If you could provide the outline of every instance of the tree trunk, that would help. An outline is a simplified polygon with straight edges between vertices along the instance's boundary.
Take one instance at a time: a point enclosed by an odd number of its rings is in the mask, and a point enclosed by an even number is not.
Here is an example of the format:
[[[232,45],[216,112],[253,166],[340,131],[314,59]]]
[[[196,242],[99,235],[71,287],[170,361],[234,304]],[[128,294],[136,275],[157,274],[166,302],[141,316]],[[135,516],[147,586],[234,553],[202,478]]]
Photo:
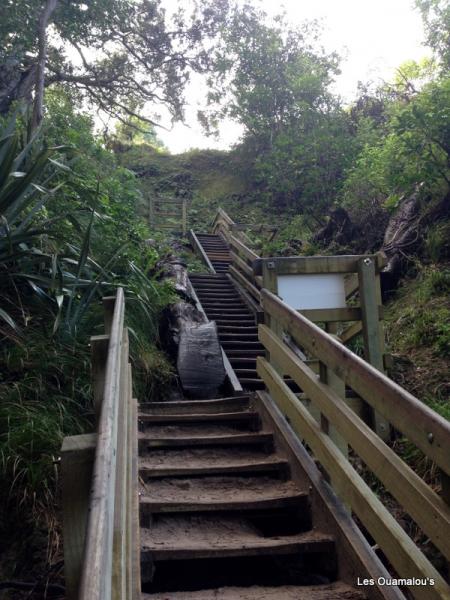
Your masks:
[[[175,288],[182,298],[180,301],[170,306],[168,313],[169,320],[168,343],[172,355],[176,356],[178,374],[181,385],[186,396],[196,398],[213,398],[217,396],[221,387],[225,383],[226,375],[217,329],[215,322],[209,322],[204,313],[195,306],[194,292],[188,277],[186,266],[183,261],[175,257],[171,257],[165,263],[166,277],[170,278],[174,283]]]
[[[39,125],[43,117],[43,103],[45,84],[45,71],[47,59],[47,29],[51,16],[55,9],[58,0],[47,0],[39,19],[38,37],[39,41],[39,49],[36,74],[35,93],[31,128],[33,132]]]

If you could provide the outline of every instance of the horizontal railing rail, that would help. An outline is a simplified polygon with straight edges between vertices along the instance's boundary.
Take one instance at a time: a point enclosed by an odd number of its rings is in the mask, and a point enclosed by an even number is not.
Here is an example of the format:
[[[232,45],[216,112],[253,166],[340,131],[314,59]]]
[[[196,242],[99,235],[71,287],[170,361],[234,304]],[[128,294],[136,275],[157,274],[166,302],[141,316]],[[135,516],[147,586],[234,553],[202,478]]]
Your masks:
[[[443,578],[371,490],[307,408],[308,403],[314,404],[391,494],[445,557],[450,558],[450,508],[446,501],[419,477],[346,403],[326,382],[320,381],[316,373],[289,348],[280,334],[283,329],[310,355],[335,373],[375,409],[385,416],[400,431],[448,474],[450,467],[450,424],[445,420],[378,370],[346,348],[342,344],[264,288],[261,293],[262,305],[272,324],[277,323],[276,332],[265,325],[259,325],[259,338],[269,353],[270,361],[258,356],[257,369],[271,395],[296,432],[309,446],[330,477],[332,485],[344,501],[348,503],[402,578],[426,578],[434,580],[434,586],[411,585],[411,590],[415,598],[449,598],[450,589]],[[284,382],[283,375],[291,377],[302,391],[302,401]]]
[[[260,301],[260,295],[259,291],[262,284],[262,277],[256,276],[253,271],[253,263],[260,258],[249,246],[250,240],[246,234],[237,227],[235,223],[223,209],[219,208],[212,225],[212,232],[222,235],[230,247],[231,264],[229,270],[231,275],[250,295],[258,305]]]

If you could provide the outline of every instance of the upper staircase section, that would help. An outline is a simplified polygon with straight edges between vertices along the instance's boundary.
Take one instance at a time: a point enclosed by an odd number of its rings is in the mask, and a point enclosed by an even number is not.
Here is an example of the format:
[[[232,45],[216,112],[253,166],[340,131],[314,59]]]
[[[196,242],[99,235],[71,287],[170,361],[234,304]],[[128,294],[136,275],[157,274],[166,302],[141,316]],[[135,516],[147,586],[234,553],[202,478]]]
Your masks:
[[[219,235],[202,233],[197,235],[196,237],[208,259],[214,272],[218,274],[227,272],[231,261],[231,258],[228,244]]]

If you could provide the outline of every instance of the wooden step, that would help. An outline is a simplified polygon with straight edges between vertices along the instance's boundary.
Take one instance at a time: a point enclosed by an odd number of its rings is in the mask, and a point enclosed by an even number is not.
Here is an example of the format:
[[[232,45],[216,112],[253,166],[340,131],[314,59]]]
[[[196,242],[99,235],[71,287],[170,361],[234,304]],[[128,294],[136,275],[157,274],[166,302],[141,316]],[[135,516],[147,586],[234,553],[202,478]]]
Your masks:
[[[221,344],[227,352],[227,349],[237,350],[239,349],[248,350],[264,350],[264,346],[258,341],[230,340],[224,340]]]
[[[219,337],[221,341],[230,341],[234,340],[241,341],[258,341],[258,333],[230,332],[219,331]]]
[[[215,321],[219,318],[221,319],[225,319],[228,317],[233,320],[238,319],[242,319],[242,320],[251,318],[250,315],[252,313],[229,313],[224,310],[224,311],[220,313],[216,310],[212,311],[213,310],[207,310],[205,311],[211,321]]]
[[[218,299],[223,298],[231,301],[235,299],[241,300],[239,293],[232,289],[226,290],[222,290],[214,291],[209,289],[207,290],[197,290],[197,294],[199,298],[205,298],[205,299],[210,297],[214,299]]]
[[[141,556],[149,553],[152,561],[165,560],[186,560],[191,559],[267,555],[330,553],[334,551],[334,537],[312,530],[294,535],[271,537],[264,537],[244,519],[239,517],[227,516],[220,518],[216,515],[186,516],[173,515],[169,516],[161,516],[153,522],[151,529],[141,528]]]
[[[202,413],[235,412],[238,410],[248,410],[250,400],[248,395],[244,395],[210,400],[169,401],[165,402],[156,402],[140,404],[139,411],[148,414],[157,414],[163,411],[167,414],[176,414],[187,413],[189,414],[193,412]]]
[[[168,414],[164,412],[149,414],[141,412],[138,415],[138,421],[141,426],[145,426],[145,424],[164,423],[218,423],[222,422],[229,423],[246,423],[253,431],[259,422],[259,413],[251,411],[241,411],[239,412],[203,413],[194,413]]]
[[[219,325],[231,326],[240,327],[255,327],[256,325],[255,319],[253,313],[249,311],[245,316],[239,319],[232,316],[217,317],[216,322]]]
[[[284,481],[268,476],[235,476],[231,475],[226,477],[214,476],[207,476],[200,478],[168,478],[161,480],[151,480],[140,486],[140,505],[141,515],[149,515],[155,513],[239,511],[252,511],[280,509],[294,507],[303,513],[308,512],[308,493],[302,490],[292,481]]]
[[[251,378],[243,377],[238,379],[243,388],[249,390],[260,390],[265,389],[265,385],[264,383],[261,379],[257,378]]]
[[[141,478],[145,481],[150,478],[168,476],[211,475],[226,475],[242,473],[250,474],[261,473],[275,473],[280,477],[287,477],[289,470],[289,464],[287,460],[279,457],[275,454],[265,454],[258,447],[247,449],[238,446],[226,448],[199,448],[164,450],[154,450],[147,456],[139,458],[139,470]]]
[[[267,432],[245,433],[239,432],[210,435],[201,434],[181,435],[154,436],[154,434],[146,432],[138,434],[139,451],[143,451],[147,449],[158,448],[188,447],[209,446],[259,445],[269,448],[273,446],[273,435]]]
[[[235,293],[235,289],[225,285],[221,286],[214,286],[210,284],[205,284],[202,286],[198,286],[196,283],[194,286],[196,292],[199,297],[205,294],[219,294],[224,293],[226,294],[231,293]]]
[[[234,357],[230,357],[229,360],[232,365],[232,366],[241,364],[244,365],[256,365],[256,357],[238,356]],[[243,367],[241,368],[245,368],[247,367]]]
[[[235,373],[239,379],[243,377],[257,378],[257,372],[255,367],[255,369],[247,368],[234,368]]]
[[[202,590],[165,593],[141,594],[141,600],[248,600],[365,600],[368,596],[342,582],[338,581],[330,584],[309,586],[286,585],[269,587],[263,586],[239,587],[233,586]]]
[[[244,353],[246,357],[250,357],[265,356],[265,349],[248,349],[244,350],[240,349],[233,349],[231,348],[226,350],[226,354],[229,359],[236,357],[241,357]]]
[[[206,273],[197,273],[193,274],[190,274],[189,277],[192,280],[200,280],[205,281],[203,280],[220,281],[229,281],[228,277],[222,276],[216,275],[218,274]]]
[[[215,300],[207,299],[203,300],[199,298],[203,308],[212,310],[216,309],[223,310],[227,314],[243,311],[246,309],[246,305],[242,301],[238,301],[228,302],[226,300],[214,299]]]
[[[226,324],[224,325],[218,324],[219,331],[223,331],[223,333],[238,334],[240,333],[245,334],[256,334],[257,336],[258,331],[258,327],[255,325],[230,325]]]

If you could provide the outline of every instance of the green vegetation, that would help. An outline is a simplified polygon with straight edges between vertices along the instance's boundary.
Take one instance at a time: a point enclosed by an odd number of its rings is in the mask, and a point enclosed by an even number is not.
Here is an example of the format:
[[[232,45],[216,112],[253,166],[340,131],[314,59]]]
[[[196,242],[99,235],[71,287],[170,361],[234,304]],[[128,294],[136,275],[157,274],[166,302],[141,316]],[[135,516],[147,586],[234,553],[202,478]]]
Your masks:
[[[156,249],[144,243],[150,233],[136,215],[140,193],[134,174],[118,165],[112,152],[104,149],[92,132],[91,118],[75,110],[65,93],[51,93],[48,102],[48,124],[28,138],[27,115],[19,114],[7,121],[0,136],[0,204],[2,215],[0,243],[0,285],[2,292],[0,311],[0,333],[2,340],[0,356],[0,504],[9,521],[0,523],[2,546],[7,549],[19,521],[33,536],[42,529],[47,537],[47,558],[51,561],[59,551],[56,513],[58,505],[58,483],[56,462],[63,437],[92,430],[93,418],[90,382],[90,362],[89,337],[102,331],[103,317],[99,300],[120,285],[125,289],[136,390],[140,397],[156,397],[173,377],[173,369],[156,345],[160,312],[174,296],[170,286],[157,282],[158,263],[165,246]],[[27,544],[16,549],[16,555],[25,567]],[[37,568],[42,569],[46,556],[43,548]],[[1,563],[8,566],[9,558],[6,554]],[[58,139],[65,141],[65,146],[56,145]]]
[[[0,545],[8,548],[20,521],[23,533],[2,562],[9,577],[33,567],[32,576],[43,576],[45,559],[51,565],[60,554],[57,500],[58,470],[55,463],[63,436],[92,429],[89,336],[103,330],[99,298],[121,286],[125,289],[137,397],[159,397],[173,381],[174,370],[157,343],[161,310],[176,298],[171,286],[160,281],[161,260],[172,251],[170,236],[149,229],[144,219],[150,196],[188,198],[190,227],[206,231],[220,205],[238,222],[254,224],[251,235],[261,256],[378,251],[390,217],[413,199],[416,212],[409,218],[410,234],[399,251],[404,260],[402,284],[387,305],[387,340],[395,358],[394,378],[449,419],[447,370],[450,353],[449,261],[450,257],[450,87],[449,68],[450,9],[444,0],[416,0],[433,57],[400,65],[395,79],[382,85],[360,84],[357,99],[348,106],[332,91],[341,58],[320,48],[320,30],[313,22],[294,29],[282,15],[271,19],[253,3],[235,3],[230,0],[201,0],[170,14],[159,0],[95,0],[88,2],[7,0],[0,24],[0,432],[0,504],[10,523],[0,522]],[[185,87],[192,73],[204,76],[209,90],[198,117],[211,134],[224,116],[243,125],[243,138],[231,151],[195,150],[171,156],[157,136],[158,113],[165,111],[175,120],[183,119]],[[179,243],[176,249],[195,271],[202,267]],[[318,235],[338,214],[345,217],[328,236]],[[36,541],[36,556],[23,541],[29,537]]]
[[[450,267],[431,265],[420,269],[418,276],[407,278],[397,292],[395,297],[388,306],[387,315],[388,340],[395,357],[395,376],[402,384],[445,417],[450,419],[448,368],[448,360],[450,356],[450,305],[448,300],[450,292]]]

